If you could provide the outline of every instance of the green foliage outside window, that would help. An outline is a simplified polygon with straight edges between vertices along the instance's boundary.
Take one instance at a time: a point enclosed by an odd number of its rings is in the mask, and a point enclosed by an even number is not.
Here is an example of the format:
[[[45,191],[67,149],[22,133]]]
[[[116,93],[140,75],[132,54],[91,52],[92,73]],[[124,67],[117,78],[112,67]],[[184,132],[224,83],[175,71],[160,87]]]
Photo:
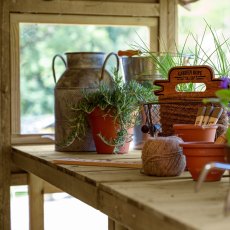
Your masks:
[[[84,26],[80,25],[40,24],[20,23],[20,76],[21,112],[22,118],[45,115],[53,115],[54,111],[54,99],[53,92],[55,84],[53,79],[51,65],[53,56],[56,54],[64,54],[66,52],[87,52],[91,51],[96,52],[106,52],[104,53],[116,52],[121,49],[130,49],[130,45],[137,40],[140,35],[146,42],[148,39],[148,31],[147,27],[137,27],[127,26],[111,27],[87,25]],[[56,75],[60,76],[65,69],[64,65],[61,61],[57,61],[56,66]]]

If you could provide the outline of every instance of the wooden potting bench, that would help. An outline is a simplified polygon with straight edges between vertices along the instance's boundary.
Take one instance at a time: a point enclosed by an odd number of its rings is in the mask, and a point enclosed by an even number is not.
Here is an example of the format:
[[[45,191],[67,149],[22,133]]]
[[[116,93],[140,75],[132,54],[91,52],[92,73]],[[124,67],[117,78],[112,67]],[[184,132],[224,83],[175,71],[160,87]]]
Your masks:
[[[33,183],[35,194],[30,190],[31,207],[37,210],[32,213],[38,212],[42,213],[43,201],[43,193],[41,184],[43,180],[50,183],[109,216],[109,230],[126,229],[145,230],[162,229],[173,229],[177,230],[192,229],[215,229],[219,230],[224,229],[229,229],[230,223],[230,218],[224,215],[223,211],[225,200],[229,186],[229,178],[225,176],[218,182],[210,182],[204,183],[200,191],[196,194],[194,190],[195,183],[188,172],[185,172],[181,175],[177,177],[153,177],[142,174],[139,169],[132,168],[112,167],[54,164],[53,160],[65,157],[73,159],[90,159],[128,162],[141,161],[141,151],[131,151],[130,153],[121,155],[99,155],[95,153],[66,153],[56,152],[53,145],[28,145],[24,146],[16,146],[12,148],[12,158],[14,163],[21,168],[30,173],[30,179]],[[41,222],[31,225],[40,227],[43,223]],[[42,221],[35,217],[33,221]],[[88,216],[86,220],[90,220],[90,216]]]

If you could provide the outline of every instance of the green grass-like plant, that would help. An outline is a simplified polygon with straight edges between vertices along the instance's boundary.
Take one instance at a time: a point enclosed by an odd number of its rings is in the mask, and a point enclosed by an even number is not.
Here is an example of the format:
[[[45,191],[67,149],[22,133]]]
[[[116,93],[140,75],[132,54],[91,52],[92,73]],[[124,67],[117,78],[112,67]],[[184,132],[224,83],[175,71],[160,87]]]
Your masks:
[[[159,74],[162,79],[167,79],[169,70],[174,67],[178,66],[191,65],[207,65],[211,67],[217,77],[230,76],[230,62],[228,57],[228,53],[230,53],[230,48],[229,39],[225,38],[223,34],[220,38],[216,32],[205,20],[206,26],[199,40],[195,34],[190,32],[187,36],[180,50],[175,43],[175,53],[169,52],[168,51],[157,53],[150,50],[143,40],[141,39],[142,45],[136,44],[132,45],[132,48],[140,50],[140,55],[146,55],[150,57],[152,61],[154,66],[156,66],[156,70]],[[211,35],[210,42],[214,42],[214,49],[210,50],[206,52],[204,47],[205,39],[207,35]],[[180,91],[196,91],[201,89],[197,89],[195,84],[191,83],[192,84],[186,84],[184,88],[178,90]],[[192,47],[189,42],[189,38],[193,38],[192,39],[195,45]]]

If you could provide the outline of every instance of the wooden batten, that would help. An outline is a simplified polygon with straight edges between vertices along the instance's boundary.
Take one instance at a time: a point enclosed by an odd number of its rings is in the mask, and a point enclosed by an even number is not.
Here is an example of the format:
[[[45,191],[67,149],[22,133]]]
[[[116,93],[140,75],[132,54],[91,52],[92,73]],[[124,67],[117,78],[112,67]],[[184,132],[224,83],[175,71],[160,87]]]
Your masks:
[[[17,0],[18,1],[11,1],[10,8],[11,12],[36,13],[52,13],[65,14],[98,15],[105,15],[128,16],[142,16],[144,12],[145,16],[153,17],[159,17],[159,4],[155,3],[141,3],[123,2],[119,2],[87,1],[54,1],[24,0],[22,5],[21,1]]]

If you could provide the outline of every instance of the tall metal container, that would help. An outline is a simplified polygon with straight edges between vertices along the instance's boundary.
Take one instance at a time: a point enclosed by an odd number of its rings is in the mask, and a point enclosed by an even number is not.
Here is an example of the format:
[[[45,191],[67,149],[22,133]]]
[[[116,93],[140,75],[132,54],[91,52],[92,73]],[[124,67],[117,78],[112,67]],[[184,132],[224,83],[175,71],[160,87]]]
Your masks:
[[[141,84],[145,84],[147,82],[151,84],[159,77],[156,72],[155,64],[153,62],[150,57],[146,56],[122,56],[122,64],[125,80],[126,81],[135,80]],[[139,125],[134,127],[134,135],[133,140],[134,144],[134,148],[139,149],[141,149],[144,142],[146,138],[147,138],[145,133],[144,135],[141,130],[142,125],[145,124],[145,114],[143,113],[144,114],[140,114],[142,120],[142,124]]]
[[[71,104],[76,103],[81,97],[82,88],[86,88],[90,90],[97,90],[102,74],[102,69],[105,59],[105,53],[99,52],[75,52],[71,53],[66,53],[67,61],[60,55],[55,55],[53,59],[53,73],[55,82],[56,82],[55,67],[55,58],[60,57],[66,66],[66,69],[57,82],[55,88],[54,92],[55,96],[55,149],[58,151],[95,151],[95,147],[92,136],[90,128],[88,129],[86,137],[82,140],[76,140],[71,144],[69,146],[65,146],[64,142],[65,143],[72,130],[69,124],[69,120],[71,117]],[[105,70],[103,70],[103,81],[108,81],[108,84],[111,80],[111,75]]]

